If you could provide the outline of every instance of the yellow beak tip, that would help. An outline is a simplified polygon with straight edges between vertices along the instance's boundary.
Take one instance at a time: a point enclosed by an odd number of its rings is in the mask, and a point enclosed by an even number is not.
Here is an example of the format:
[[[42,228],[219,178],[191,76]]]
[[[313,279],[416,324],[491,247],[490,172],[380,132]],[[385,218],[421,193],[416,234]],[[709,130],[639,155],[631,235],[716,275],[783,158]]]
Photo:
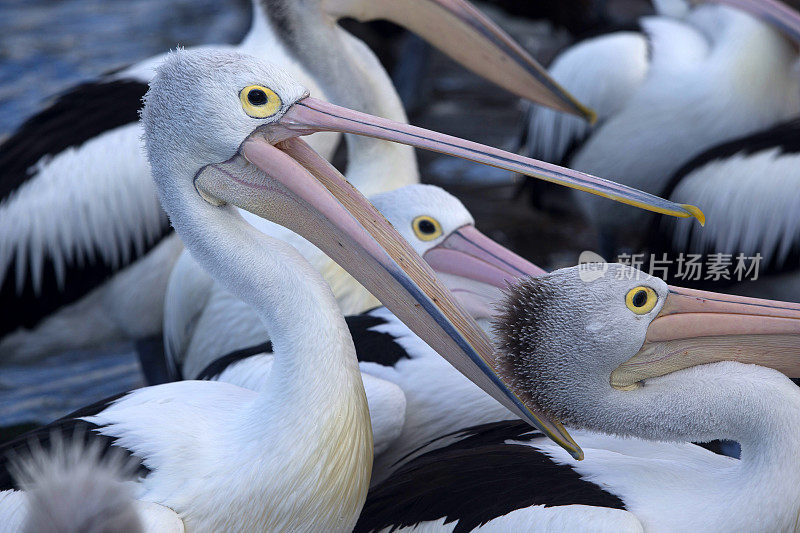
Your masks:
[[[579,461],[584,460],[584,452],[562,424],[555,420],[550,420],[556,431],[545,432],[549,437],[563,448],[575,459]]]
[[[568,450],[570,454],[575,460],[580,461],[584,460],[584,453],[582,449],[578,447],[572,450]]]
[[[690,215],[696,218],[702,226],[705,226],[705,216],[703,212],[697,207],[689,204],[681,204],[683,208],[685,208]]]
[[[589,124],[590,126],[594,126],[597,122],[598,117],[596,112],[592,109],[588,107],[582,106],[581,111],[585,119]]]

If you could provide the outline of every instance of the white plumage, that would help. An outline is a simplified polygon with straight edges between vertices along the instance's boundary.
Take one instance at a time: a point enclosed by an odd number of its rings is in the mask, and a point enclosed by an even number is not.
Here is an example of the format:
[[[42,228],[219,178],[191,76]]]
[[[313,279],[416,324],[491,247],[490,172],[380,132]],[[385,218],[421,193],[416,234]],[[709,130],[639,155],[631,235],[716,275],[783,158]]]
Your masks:
[[[572,89],[595,106],[601,121],[569,159],[568,166],[594,174],[613,176],[626,184],[657,194],[663,191],[673,173],[694,155],[721,142],[756,131],[796,115],[800,109],[800,88],[796,71],[797,55],[792,45],[778,30],[746,13],[725,6],[703,5],[692,9],[681,20],[666,16],[644,18],[641,23],[645,35],[618,34],[580,43],[556,60],[553,72],[567,88]],[[580,196],[591,221],[597,225],[608,244],[618,235],[639,234],[647,225],[642,222],[645,215],[621,206],[606,206],[585,195]],[[580,141],[581,128],[537,112],[533,117],[532,131],[556,131],[557,144],[533,137],[533,154],[542,153],[555,157],[564,156],[570,140]],[[600,82],[596,74],[599,65],[605,66],[612,74],[610,86]],[[649,46],[646,67],[642,70],[642,46],[646,35]],[[594,81],[598,92],[591,91]],[[673,15],[681,12],[672,8]]]

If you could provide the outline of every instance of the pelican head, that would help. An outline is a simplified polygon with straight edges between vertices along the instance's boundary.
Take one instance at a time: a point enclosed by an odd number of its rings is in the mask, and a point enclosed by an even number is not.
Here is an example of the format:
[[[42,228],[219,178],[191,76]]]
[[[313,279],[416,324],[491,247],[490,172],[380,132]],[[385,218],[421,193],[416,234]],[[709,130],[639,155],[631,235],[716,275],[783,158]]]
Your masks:
[[[589,276],[578,267],[562,269],[540,277],[527,279],[509,291],[501,314],[495,324],[504,354],[501,366],[510,380],[529,384],[528,391],[536,404],[569,424],[609,433],[609,413],[621,412],[634,403],[631,395],[646,399],[651,380],[691,367],[723,361],[735,361],[775,368],[794,378],[800,374],[800,304],[769,301],[673,287],[656,278],[625,265],[610,264],[602,277]],[[656,427],[658,421],[638,419],[634,409],[611,432],[658,438],[664,435],[642,435],[640,429]]]
[[[165,60],[152,81],[142,113],[146,147],[160,199],[180,237],[194,249],[209,246],[209,239],[201,239],[202,224],[223,224],[222,216],[238,216],[232,205],[281,224],[310,240],[351,274],[415,332],[459,370],[504,405],[545,432],[578,458],[581,450],[559,423],[533,411],[528,399],[503,382],[495,369],[495,354],[487,336],[436,277],[432,270],[382,215],[328,163],[296,137],[326,128],[395,140],[399,136],[407,143],[450,153],[468,152],[474,158],[489,161],[513,156],[511,154],[312,100],[305,89],[280,69],[234,52],[176,51]],[[190,210],[192,216],[176,216]]]
[[[544,270],[500,245],[475,228],[473,217],[458,199],[441,188],[432,185],[417,184],[371,196],[370,200],[415,250],[432,268],[473,318],[488,329],[494,306],[502,296],[502,291],[520,278],[545,274]]]

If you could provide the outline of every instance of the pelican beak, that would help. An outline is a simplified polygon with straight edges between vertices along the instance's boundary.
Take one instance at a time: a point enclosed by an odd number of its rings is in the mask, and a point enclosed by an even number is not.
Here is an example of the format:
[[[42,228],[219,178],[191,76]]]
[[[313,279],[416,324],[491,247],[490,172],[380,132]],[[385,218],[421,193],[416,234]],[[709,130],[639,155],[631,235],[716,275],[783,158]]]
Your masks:
[[[502,295],[502,291],[522,277],[537,277],[547,272],[507,249],[483,234],[471,225],[465,225],[453,232],[440,243],[423,254],[423,258],[465,307],[473,318],[489,320],[494,313],[491,304],[498,301]]]
[[[743,10],[773,26],[794,42],[800,45],[800,13],[782,2],[777,0],[691,0],[694,4],[713,3],[725,5]]]
[[[501,380],[495,367],[495,353],[488,338],[422,259],[380,213],[326,161],[317,154],[303,140],[291,138],[273,145],[258,130],[241,145],[240,154],[227,162],[205,167],[195,177],[195,187],[207,201],[215,205],[230,203],[284,226],[309,240],[344,268],[418,335],[468,378],[512,411],[538,428],[577,458],[582,458],[582,451],[559,422],[550,419],[537,410],[522,392]]]
[[[742,297],[675,287],[670,287],[665,303],[648,328],[645,342],[638,353],[612,373],[611,384],[616,388],[624,390],[637,387],[642,380],[663,375],[693,366],[721,361],[735,361],[774,368],[793,378],[800,376],[800,304]]]
[[[291,106],[277,123],[263,127],[263,134],[273,144],[282,140],[300,135],[306,135],[321,131],[335,131],[373,137],[447,154],[526,175],[568,187],[602,196],[620,202],[658,213],[679,217],[695,217],[704,225],[704,215],[697,207],[686,204],[678,204],[641,191],[600,178],[548,163],[539,161],[455,137],[365,114],[309,97],[305,97]]]
[[[416,34],[468,69],[520,97],[566,112],[578,115],[593,123],[597,117],[593,111],[582,104],[556,82],[518,43],[470,3],[465,0],[406,0],[402,2],[395,0],[327,0],[326,7],[329,13],[337,17],[352,17],[362,21],[380,19],[390,20]]]

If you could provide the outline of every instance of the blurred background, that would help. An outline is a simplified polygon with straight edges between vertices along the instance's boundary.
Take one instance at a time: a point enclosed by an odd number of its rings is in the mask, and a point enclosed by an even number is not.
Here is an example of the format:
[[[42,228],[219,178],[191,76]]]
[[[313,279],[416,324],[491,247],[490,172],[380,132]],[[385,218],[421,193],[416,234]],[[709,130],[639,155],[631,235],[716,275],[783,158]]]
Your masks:
[[[246,0],[123,0],[111,3],[100,0],[26,1],[4,1],[0,23],[0,99],[0,139],[63,90],[75,84],[175,47],[215,43],[238,43],[250,25],[250,3]],[[412,34],[389,22],[360,23],[347,19],[341,24],[372,47],[391,74],[407,109],[411,123],[516,152],[523,134],[523,104],[513,95],[472,74]],[[552,268],[575,263],[578,251],[590,248],[594,239],[582,225],[577,210],[563,204],[561,222],[570,222],[567,226],[548,223],[551,215],[531,211],[525,202],[508,202],[520,196],[512,173],[419,151],[422,181],[443,186],[463,200],[485,233],[541,265]],[[612,30],[635,28],[638,17],[654,11],[648,0],[582,0],[552,1],[498,0],[474,3],[546,66],[558,51],[580,39]],[[527,228],[536,227],[540,238],[531,239]]]
[[[3,0],[0,13],[0,140],[68,87],[175,47],[240,41],[251,23],[249,0],[58,0]],[[410,123],[512,151],[520,151],[525,141],[527,107],[519,99],[462,68],[413,35],[388,22],[362,23],[346,19],[341,24],[372,47],[393,79],[406,106]],[[586,222],[570,196],[552,188],[538,188],[532,203],[530,190],[514,174],[422,151],[418,152],[422,181],[438,185],[457,195],[476,218],[477,227],[497,241],[546,269],[577,264],[580,251],[597,249],[598,233]],[[108,395],[145,384],[132,343],[120,343],[102,350],[54,355],[34,366],[0,366],[0,442],[40,422],[49,421]],[[644,0],[499,0],[473,2],[546,66],[559,51],[580,40],[614,30],[636,29],[639,17],[653,13],[651,2]],[[335,162],[342,168],[345,159],[342,149]]]

